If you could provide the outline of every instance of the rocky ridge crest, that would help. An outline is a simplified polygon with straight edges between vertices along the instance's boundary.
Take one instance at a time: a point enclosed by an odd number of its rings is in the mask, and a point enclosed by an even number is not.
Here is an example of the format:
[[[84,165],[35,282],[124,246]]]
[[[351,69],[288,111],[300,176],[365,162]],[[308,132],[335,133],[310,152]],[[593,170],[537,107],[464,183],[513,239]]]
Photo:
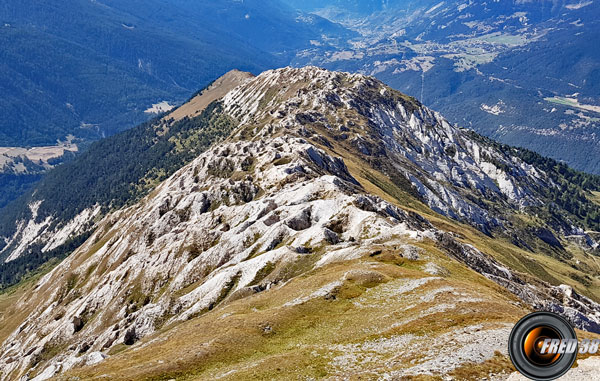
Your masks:
[[[370,193],[336,151],[352,152],[371,166],[366,172],[379,172],[396,180],[406,195],[413,195],[442,215],[469,222],[484,231],[507,224],[509,212],[544,202],[538,187],[554,186],[543,172],[474,139],[467,133],[450,125],[438,114],[369,77],[327,71],[315,68],[287,69],[266,72],[231,91],[221,99],[224,111],[240,125],[225,142],[218,144],[175,173],[139,203],[106,216],[85,244],[37,283],[33,294],[19,301],[18,308],[29,309],[29,316],[0,347],[0,362],[5,378],[25,374],[32,368],[41,378],[104,359],[117,345],[131,345],[165,327],[200,316],[224,304],[277,287],[284,287],[291,279],[318,267],[371,255],[385,249],[414,260],[419,257],[418,250],[405,249],[417,242],[431,241],[451,257],[508,289],[532,308],[561,311],[582,329],[600,330],[600,305],[565,286],[557,287],[531,279],[504,266],[454,234],[435,227],[426,217]]]

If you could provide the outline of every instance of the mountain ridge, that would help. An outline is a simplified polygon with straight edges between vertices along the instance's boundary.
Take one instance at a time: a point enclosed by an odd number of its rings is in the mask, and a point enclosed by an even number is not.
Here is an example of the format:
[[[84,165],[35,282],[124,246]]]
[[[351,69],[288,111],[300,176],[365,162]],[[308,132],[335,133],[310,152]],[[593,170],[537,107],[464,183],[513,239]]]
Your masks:
[[[280,323],[261,321],[255,330],[264,341],[277,340],[279,330],[290,323],[285,316],[314,304],[330,309],[339,306],[364,314],[387,300],[374,297],[382,292],[398,303],[432,282],[445,291],[417,295],[421,303],[429,303],[452,288],[456,302],[424,314],[436,320],[446,309],[501,341],[508,321],[528,309],[545,309],[563,313],[578,327],[597,332],[600,328],[600,304],[584,295],[592,296],[600,269],[594,270],[595,239],[573,225],[575,217],[559,207],[551,224],[536,218],[531,209],[540,211],[548,199],[542,188],[563,189],[548,173],[502,151],[485,140],[453,126],[436,113],[373,78],[309,67],[273,70],[244,81],[211,106],[234,126],[223,140],[218,140],[158,185],[139,202],[105,215],[89,239],[35,285],[13,308],[10,316],[29,316],[24,322],[6,321],[12,329],[0,348],[8,377],[29,371],[43,379],[65,372],[95,371],[82,365],[102,367],[125,360],[136,351],[155,347],[190,322],[208,322],[227,308],[262,301]],[[158,364],[134,372],[142,377],[174,375],[198,363],[188,358],[182,370]],[[406,369],[402,362],[389,369],[392,374],[424,374],[420,365]],[[489,304],[508,312],[488,322],[483,308]],[[479,312],[468,319],[455,311],[465,304]],[[298,289],[287,285],[317,279],[316,284]],[[248,320],[260,315],[256,306],[244,313]],[[489,352],[480,359],[484,364],[496,355]],[[521,240],[510,243],[512,229]],[[378,336],[396,328],[382,326]],[[203,368],[197,371],[207,377],[213,370]],[[458,359],[452,369],[460,369],[464,360]]]
[[[374,165],[401,184],[403,191],[415,196],[438,212],[474,225],[489,235],[504,213],[498,205],[507,204],[514,212],[534,208],[536,214],[549,220],[539,234],[555,246],[557,242],[553,234],[565,236],[580,235],[584,231],[573,226],[585,224],[598,230],[598,211],[589,192],[600,184],[596,178],[575,172],[526,152],[499,145],[475,135],[469,137],[450,125],[437,114],[427,111],[421,115],[434,124],[439,123],[454,136],[465,136],[455,143],[437,132],[420,128],[416,119],[398,122],[389,110],[373,117],[375,122],[388,127],[369,131],[380,139],[387,139],[398,132],[388,126],[391,120],[407,125],[407,132],[393,138],[403,143],[389,147],[391,153],[384,152],[364,132],[352,138],[351,144],[347,145],[351,126],[344,126],[333,139],[370,158],[370,165]],[[218,116],[224,105],[215,104],[198,116],[193,112],[184,112],[193,117],[177,121],[167,116],[123,134],[124,141],[100,144],[80,160],[52,173],[27,201],[13,204],[16,209],[4,214],[0,226],[4,240],[1,255],[14,259],[30,250],[30,255],[36,255],[35,242],[53,237],[57,243],[43,251],[61,246],[67,239],[86,232],[96,215],[137,200],[180,166],[193,159],[199,135],[202,147],[209,147],[214,138],[225,137],[232,125],[231,121]],[[106,180],[99,181],[95,168],[93,178],[97,185],[92,195],[83,194],[86,198],[72,205],[77,196],[62,197],[79,191],[71,185],[92,180],[80,175],[90,169],[86,163],[97,163],[108,170]],[[299,114],[291,123],[330,123],[322,114],[307,111]],[[124,157],[122,152],[134,158],[141,147],[138,139],[142,139],[153,147],[142,165]],[[240,104],[252,104],[254,108],[265,107],[279,91],[264,83],[269,89],[259,101],[249,100]],[[439,158],[433,161],[414,140],[418,138],[436,141],[432,149]],[[407,108],[402,115],[422,107],[415,99],[393,94],[390,99],[400,100]],[[517,236],[534,237],[538,234],[535,230],[524,231],[518,229],[513,239],[515,243],[531,250],[533,246]],[[370,89],[362,95],[373,101],[378,99],[388,108],[390,101]],[[369,101],[353,101],[350,107],[369,115]],[[495,201],[487,204],[477,201],[482,191],[491,192],[485,196]],[[381,92],[398,93],[368,78],[370,86],[381,86]],[[513,162],[515,154],[529,160],[516,168]],[[537,162],[544,165],[548,174],[537,171],[530,165]],[[306,70],[301,83],[310,82],[306,72],[324,73],[315,68]],[[245,113],[247,119],[256,109],[246,109],[235,114]],[[114,148],[125,144],[132,148],[112,152]],[[207,132],[201,132],[207,122],[215,126]],[[492,150],[479,152],[480,142]],[[332,99],[335,109],[341,105],[335,95]],[[182,110],[195,107],[193,98]],[[429,171],[443,171],[433,175],[422,171],[425,167]],[[287,110],[274,111],[284,118]],[[389,166],[390,159],[403,165]],[[354,124],[365,116],[355,116]],[[588,242],[594,241],[584,234],[583,239]],[[247,96],[252,98],[252,91],[246,90]],[[56,210],[56,205],[62,205],[61,210]],[[563,189],[558,193],[551,188]],[[125,165],[136,169],[123,169]],[[566,198],[557,195],[571,194]],[[468,159],[463,163],[461,156]],[[258,89],[262,95],[265,89]],[[54,192],[64,188],[64,192]]]

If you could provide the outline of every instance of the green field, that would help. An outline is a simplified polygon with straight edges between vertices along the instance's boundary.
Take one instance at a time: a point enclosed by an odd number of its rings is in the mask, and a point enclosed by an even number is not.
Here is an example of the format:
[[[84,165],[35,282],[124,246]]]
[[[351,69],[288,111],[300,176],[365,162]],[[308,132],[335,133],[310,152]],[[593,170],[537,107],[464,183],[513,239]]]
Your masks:
[[[544,100],[552,103],[559,104],[584,110],[589,111],[600,113],[600,106],[596,106],[583,104],[580,104],[577,99],[567,98],[554,96],[556,97],[548,97],[544,98]]]

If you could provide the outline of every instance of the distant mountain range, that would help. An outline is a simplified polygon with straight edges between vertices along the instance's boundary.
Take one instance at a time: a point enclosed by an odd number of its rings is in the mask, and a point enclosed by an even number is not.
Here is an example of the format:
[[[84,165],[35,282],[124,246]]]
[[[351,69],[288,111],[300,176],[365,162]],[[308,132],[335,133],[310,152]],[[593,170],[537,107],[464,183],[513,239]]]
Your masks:
[[[600,3],[596,1],[569,1],[565,2],[500,0],[492,2],[474,1],[346,1],[300,2],[287,0],[292,5],[340,22],[350,29],[360,32],[362,37],[350,41],[343,49],[315,47],[300,53],[294,62],[299,66],[309,63],[333,69],[372,74],[443,113],[452,121],[508,144],[525,147],[570,164],[577,169],[600,174],[600,50],[596,45],[600,38]]]

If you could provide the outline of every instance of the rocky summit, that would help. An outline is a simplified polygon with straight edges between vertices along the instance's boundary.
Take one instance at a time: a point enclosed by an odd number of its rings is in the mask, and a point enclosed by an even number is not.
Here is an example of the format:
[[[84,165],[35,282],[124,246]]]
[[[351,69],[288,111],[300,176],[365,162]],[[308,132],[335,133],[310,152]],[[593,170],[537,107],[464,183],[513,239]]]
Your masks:
[[[103,214],[99,205],[61,223],[23,219],[11,247],[29,246],[40,234],[23,234],[28,227],[55,238],[48,251],[85,229],[94,228],[88,239],[56,267],[0,296],[5,313],[0,318],[0,379],[172,379],[317,378],[344,379],[355,377],[391,379],[416,376],[503,379],[513,371],[506,353],[492,349],[505,346],[512,324],[530,310],[547,310],[561,313],[590,337],[600,332],[600,305],[596,296],[600,284],[596,235],[580,212],[599,208],[591,192],[558,172],[539,166],[520,150],[497,144],[470,131],[456,128],[435,112],[371,77],[309,68],[272,70],[255,77],[233,72],[157,123],[163,134],[179,119],[193,120],[210,104],[234,127],[230,134],[191,160],[136,203]],[[578,213],[563,207],[552,197],[572,187],[582,198]],[[16,260],[22,251],[16,250],[6,261]]]

